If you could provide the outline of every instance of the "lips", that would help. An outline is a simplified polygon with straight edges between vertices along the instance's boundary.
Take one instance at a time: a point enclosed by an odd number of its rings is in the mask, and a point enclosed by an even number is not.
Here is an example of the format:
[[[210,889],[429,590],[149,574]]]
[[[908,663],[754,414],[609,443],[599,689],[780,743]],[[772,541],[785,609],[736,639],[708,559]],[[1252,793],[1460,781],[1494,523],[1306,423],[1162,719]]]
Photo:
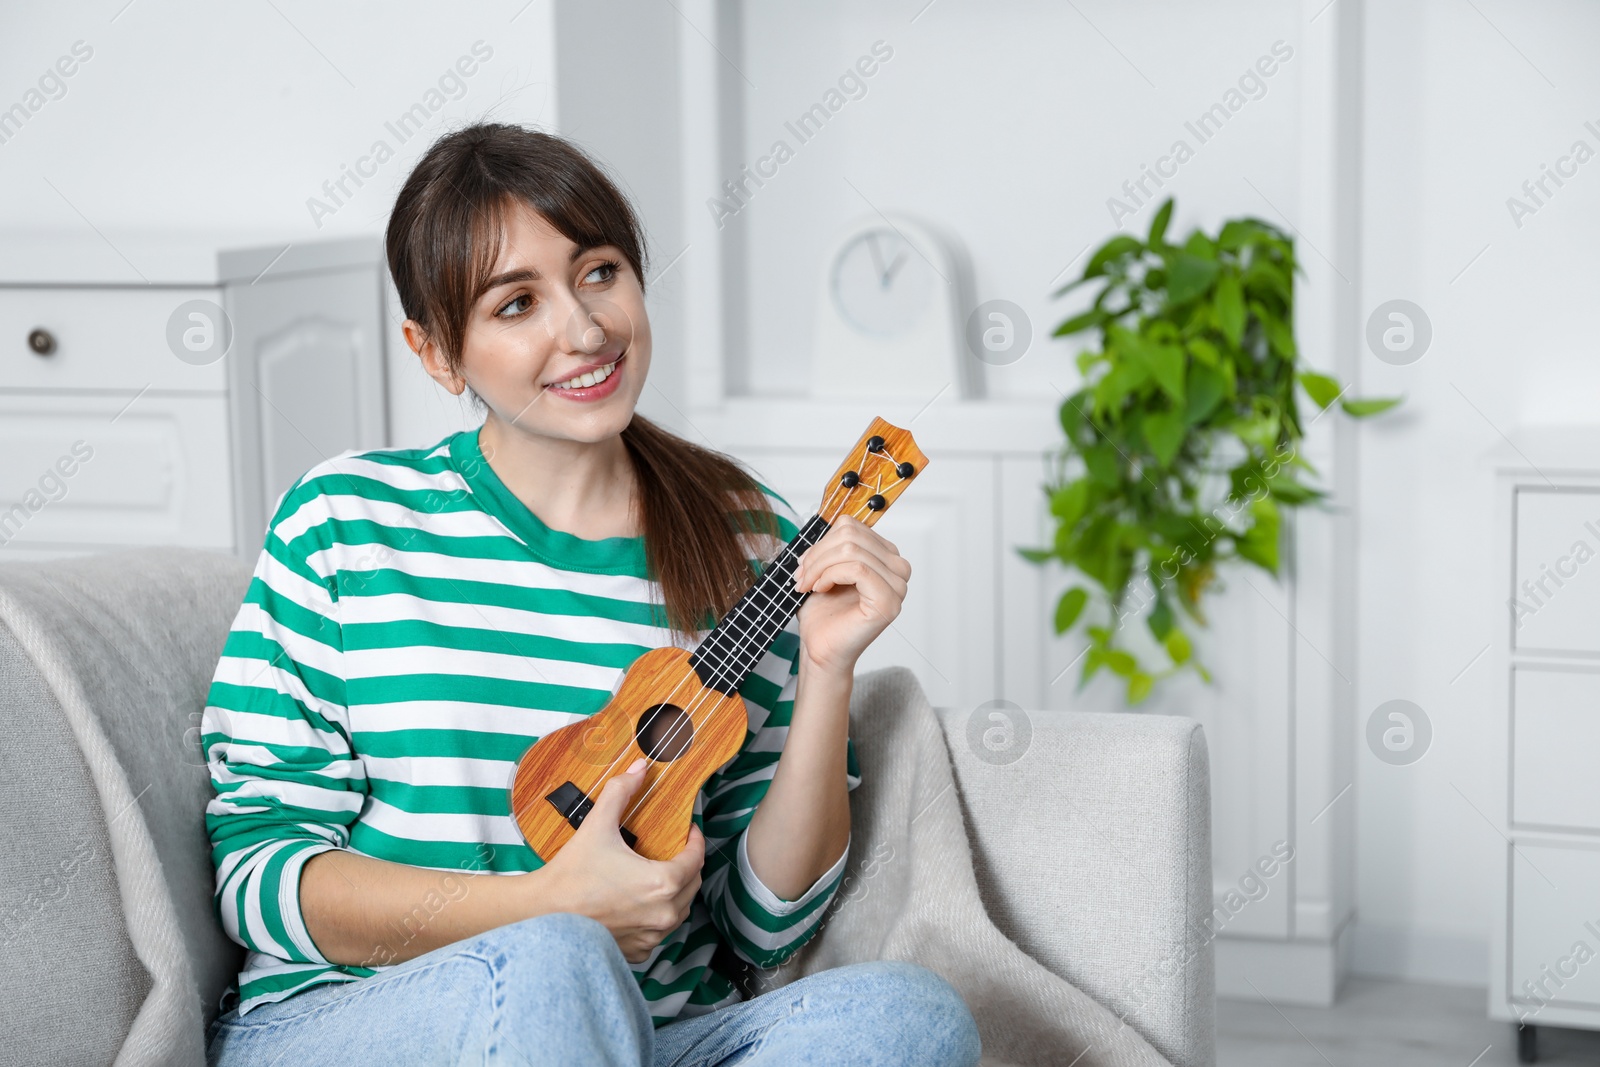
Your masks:
[[[550,382],[550,389],[587,389],[591,386],[596,386],[616,372],[616,365],[622,362],[622,357],[619,355],[608,363],[594,363],[565,381]]]
[[[550,382],[546,389],[564,400],[601,400],[616,392],[624,361],[627,357],[620,355],[607,363],[593,363],[564,381]]]

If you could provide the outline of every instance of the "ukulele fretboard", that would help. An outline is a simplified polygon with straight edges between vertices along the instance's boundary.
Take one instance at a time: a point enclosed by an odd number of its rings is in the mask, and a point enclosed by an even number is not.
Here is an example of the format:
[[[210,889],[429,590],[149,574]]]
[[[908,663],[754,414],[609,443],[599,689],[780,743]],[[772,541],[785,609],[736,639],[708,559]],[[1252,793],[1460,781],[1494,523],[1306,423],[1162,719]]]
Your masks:
[[[793,578],[800,556],[826,533],[830,524],[819,515],[813,515],[790,542],[768,563],[759,578],[692,653],[689,662],[704,685],[727,695],[735,694],[758,661],[809,594],[795,591]]]

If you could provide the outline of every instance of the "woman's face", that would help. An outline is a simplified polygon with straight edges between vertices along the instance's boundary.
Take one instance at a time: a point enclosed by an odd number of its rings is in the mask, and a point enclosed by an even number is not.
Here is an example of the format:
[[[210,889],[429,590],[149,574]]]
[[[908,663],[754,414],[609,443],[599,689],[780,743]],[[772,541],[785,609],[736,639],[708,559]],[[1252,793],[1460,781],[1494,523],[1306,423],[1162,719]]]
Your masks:
[[[640,280],[616,246],[581,249],[525,204],[508,213],[500,253],[488,287],[471,309],[459,366],[450,368],[434,345],[422,346],[420,353],[430,374],[455,395],[469,385],[503,424],[534,435],[591,443],[615,436],[628,425],[645,382],[651,356],[651,337]],[[406,323],[409,342],[415,323]]]

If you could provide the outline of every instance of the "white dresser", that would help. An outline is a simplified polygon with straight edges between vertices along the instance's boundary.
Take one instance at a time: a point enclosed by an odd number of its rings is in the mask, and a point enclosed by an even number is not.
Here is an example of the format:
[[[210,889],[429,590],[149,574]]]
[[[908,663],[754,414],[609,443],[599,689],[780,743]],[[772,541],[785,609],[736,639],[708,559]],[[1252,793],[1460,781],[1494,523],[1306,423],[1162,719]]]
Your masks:
[[[304,469],[345,449],[386,444],[383,371],[384,275],[378,238],[231,247],[220,239],[10,233],[0,238],[0,527],[0,563],[153,544],[183,545],[255,556],[274,501]]]
[[[1491,950],[1490,1014],[1518,1024],[1521,1062],[1534,1062],[1537,1026],[1550,1025],[1600,1029],[1600,428],[1550,427],[1513,432],[1519,450],[1505,449],[1494,456],[1495,552],[1492,601],[1495,662],[1493,684],[1496,804],[1488,814],[1501,834]]]

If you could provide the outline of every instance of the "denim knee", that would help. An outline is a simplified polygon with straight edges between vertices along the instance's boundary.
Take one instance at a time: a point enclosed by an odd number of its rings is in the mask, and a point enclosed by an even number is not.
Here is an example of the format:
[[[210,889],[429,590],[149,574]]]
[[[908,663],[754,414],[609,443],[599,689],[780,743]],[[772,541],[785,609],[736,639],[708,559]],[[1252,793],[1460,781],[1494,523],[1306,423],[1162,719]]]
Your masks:
[[[570,912],[555,912],[511,923],[482,935],[474,945],[474,953],[485,960],[497,980],[494,1008],[517,1012],[526,1005],[517,1002],[534,998],[546,1003],[562,989],[581,990],[578,999],[596,1006],[619,1006],[638,993],[637,983],[610,930],[596,919]]]
[[[535,916],[486,932],[473,943],[474,952],[486,960],[496,972],[536,968],[542,974],[563,973],[567,982],[628,969],[626,961],[608,928],[595,919],[580,914],[563,912]]]
[[[921,965],[906,961],[876,961],[858,965],[872,974],[874,997],[888,1016],[904,1019],[911,1028],[907,1035],[924,1039],[929,1054],[938,1049],[940,1060],[920,1059],[916,1061],[931,1067],[971,1067],[979,1062],[981,1044],[975,1021],[961,994],[938,973]]]

